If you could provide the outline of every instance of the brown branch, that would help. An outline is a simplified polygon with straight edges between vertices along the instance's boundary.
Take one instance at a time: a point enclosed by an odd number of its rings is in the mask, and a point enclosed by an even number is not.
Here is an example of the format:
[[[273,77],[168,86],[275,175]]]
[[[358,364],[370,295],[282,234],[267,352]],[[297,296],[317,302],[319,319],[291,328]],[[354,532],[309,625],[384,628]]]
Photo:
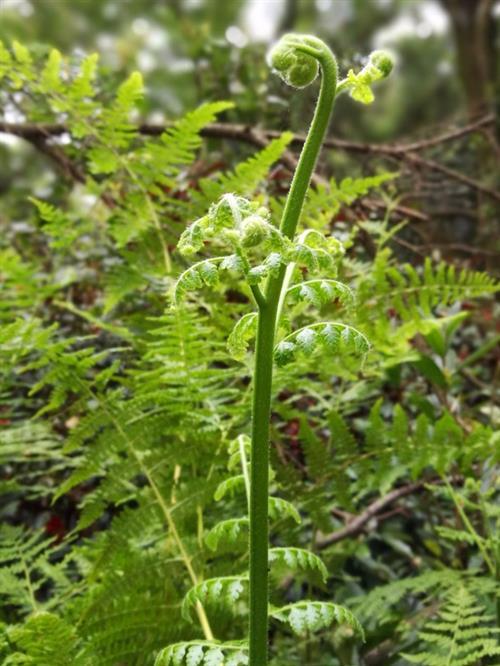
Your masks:
[[[431,480],[424,480],[404,485],[394,489],[385,495],[373,501],[366,509],[356,516],[351,517],[345,526],[328,535],[326,535],[316,540],[316,546],[320,549],[325,548],[338,542],[357,535],[362,532],[369,521],[374,518],[381,519],[380,513],[385,509],[396,501],[402,498],[419,492],[430,485],[434,486],[438,486],[442,485],[443,481],[437,477]],[[463,479],[459,476],[452,478],[451,483],[458,486],[463,484]]]
[[[500,202],[500,193],[459,172],[430,159],[421,157],[417,152],[433,146],[452,141],[490,126],[495,122],[494,115],[488,114],[474,122],[433,138],[410,143],[392,144],[376,144],[350,141],[337,138],[327,138],[324,143],[324,147],[368,154],[375,154],[409,162],[415,165],[442,173]],[[260,147],[265,146],[268,141],[281,135],[280,131],[259,129],[248,125],[231,123],[211,123],[200,132],[205,137],[241,141]],[[37,141],[67,133],[69,129],[63,124],[25,124],[0,122],[0,132],[20,137],[37,145]],[[142,123],[138,128],[140,133],[147,136],[157,136],[164,132],[168,125]],[[297,159],[287,151],[280,161],[293,171]],[[411,209],[395,211],[414,218],[429,219],[425,215]],[[292,145],[302,145],[306,137],[297,133],[292,140]],[[320,182],[319,176],[315,176],[315,183]]]
[[[476,190],[500,202],[500,192],[493,190],[489,187],[485,186],[462,173],[448,167],[428,158],[424,158],[414,153],[409,152],[403,158],[416,165],[445,174],[448,177],[463,183]]]
[[[58,166],[67,180],[75,181],[79,183],[85,183],[86,179],[84,173],[77,164],[76,164],[58,147],[49,143],[40,137],[30,139],[30,143],[40,152],[48,157]]]
[[[398,204],[391,206],[392,212],[397,213],[400,217],[413,219],[417,221],[426,222],[430,221],[430,217],[426,214],[420,211],[410,207]],[[372,211],[384,210],[387,209],[387,205],[384,201],[364,197],[362,201],[365,208]]]
[[[495,121],[493,114],[488,114],[474,122],[433,138],[410,143],[392,144],[375,144],[360,142],[356,142],[335,138],[327,138],[324,143],[325,147],[341,149],[356,152],[400,155],[421,150],[460,138],[487,126],[493,125]],[[259,137],[276,138],[280,136],[281,132],[273,130],[257,130],[251,126],[243,124],[223,123],[213,123],[206,126],[202,131],[202,135],[206,137],[246,141],[255,145],[257,141],[262,141]],[[12,123],[0,122],[0,132],[6,133],[30,140],[37,138],[46,138],[63,134],[69,131],[65,124],[44,124]],[[141,134],[152,136],[158,136],[164,132],[168,125],[143,123],[138,128]],[[305,135],[295,134],[292,143],[301,144],[305,142]]]
[[[355,536],[363,531],[368,522],[377,516],[377,514],[397,500],[420,491],[425,487],[426,482],[421,481],[402,486],[393,490],[386,495],[374,501],[361,513],[357,516],[351,519],[344,527],[337,530],[331,534],[324,536],[316,541],[316,546],[321,549],[329,546],[345,539]]]
[[[486,127],[494,126],[495,122],[495,116],[492,114],[488,114],[475,121],[456,129],[429,139],[422,140],[411,143],[404,144],[402,147],[403,152],[411,151],[412,152],[424,150],[428,148],[461,138],[466,135],[477,131]]]

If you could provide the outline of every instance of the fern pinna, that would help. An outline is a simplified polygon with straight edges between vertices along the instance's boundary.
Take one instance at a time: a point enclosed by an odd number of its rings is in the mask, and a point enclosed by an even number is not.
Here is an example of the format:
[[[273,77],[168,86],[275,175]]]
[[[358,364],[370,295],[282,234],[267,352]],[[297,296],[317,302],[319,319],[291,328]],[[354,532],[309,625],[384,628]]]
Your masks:
[[[389,75],[392,68],[391,58],[384,52],[373,52],[364,70],[357,74],[352,71],[339,83],[336,59],[328,47],[316,37],[290,34],[283,37],[270,53],[271,65],[290,86],[302,88],[312,83],[321,69],[321,85],[316,111],[295,172],[279,225],[274,224],[269,212],[262,202],[252,202],[234,193],[226,194],[182,234],[178,248],[185,256],[201,251],[207,242],[219,252],[219,256],[202,260],[187,269],[178,279],[173,296],[177,308],[187,292],[205,286],[214,287],[225,273],[233,273],[246,282],[257,309],[255,314],[246,315],[237,325],[230,338],[230,348],[240,356],[251,337],[256,336],[249,480],[244,478],[249,496],[249,573],[239,577],[218,578],[206,581],[191,590],[184,601],[190,606],[195,602],[206,604],[214,600],[236,605],[248,586],[249,611],[248,662],[251,666],[265,666],[268,661],[268,617],[287,623],[297,633],[317,630],[336,622],[349,624],[361,634],[360,626],[348,610],[328,602],[303,602],[276,609],[269,607],[268,568],[278,554],[269,548],[269,424],[271,410],[273,363],[284,365],[293,361],[297,352],[309,356],[319,347],[326,353],[363,357],[369,347],[368,340],[359,330],[341,322],[321,322],[281,335],[280,324],[287,297],[305,299],[316,305],[336,299],[349,300],[351,295],[347,287],[331,279],[344,249],[340,242],[311,228],[296,236],[305,197],[328,124],[336,95],[348,90],[353,98],[364,103],[374,100],[370,84]],[[162,651],[156,665],[190,663],[218,663],[223,654],[224,646],[208,647],[182,644]],[[279,558],[292,565],[311,564],[322,570],[322,565],[305,554],[284,549]],[[327,274],[327,278],[294,284],[303,272]],[[231,523],[226,531],[236,537],[243,526],[239,523]],[[225,663],[246,663],[246,657],[225,657]],[[220,536],[216,531],[212,538],[217,542]]]

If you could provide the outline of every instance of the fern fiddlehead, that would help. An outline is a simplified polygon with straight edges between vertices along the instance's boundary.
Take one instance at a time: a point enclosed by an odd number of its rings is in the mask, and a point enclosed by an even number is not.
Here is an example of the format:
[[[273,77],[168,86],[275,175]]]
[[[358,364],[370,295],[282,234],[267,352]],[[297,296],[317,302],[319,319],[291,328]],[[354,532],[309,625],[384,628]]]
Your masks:
[[[278,305],[287,266],[281,266],[277,277],[269,279],[263,303],[259,305],[256,345],[252,422],[250,520],[250,598],[249,653],[251,666],[262,666],[267,663],[268,566],[268,502],[269,430],[274,342]],[[312,83],[321,67],[321,87],[315,113],[299,161],[285,205],[280,230],[291,241],[294,237],[305,197],[332,111],[337,85],[337,64],[334,55],[322,41],[311,36],[285,35],[270,53],[270,63],[283,79],[292,86],[301,88]]]
[[[241,531],[249,528],[250,536],[248,585],[242,586],[242,595],[249,589],[249,622],[248,663],[252,666],[265,666],[268,662],[268,617],[285,622],[295,631],[316,631],[335,621],[349,624],[358,631],[355,618],[346,610],[329,603],[323,605],[306,602],[282,612],[269,609],[268,568],[272,562],[276,563],[277,553],[269,550],[269,516],[276,507],[269,499],[269,430],[274,359],[279,366],[292,361],[297,350],[309,355],[319,345],[332,353],[352,352],[361,356],[367,351],[368,343],[362,333],[345,324],[325,322],[302,328],[274,345],[286,294],[319,305],[333,297],[349,299],[349,289],[334,280],[308,281],[297,289],[290,286],[295,266],[304,267],[310,274],[320,270],[335,273],[337,261],[344,251],[340,242],[313,229],[308,229],[295,238],[306,195],[339,89],[337,85],[338,71],[335,57],[327,45],[313,36],[288,34],[270,52],[270,64],[286,83],[300,89],[312,83],[321,71],[320,91],[314,114],[285,203],[279,228],[271,223],[269,212],[258,203],[249,201],[236,194],[226,193],[210,207],[206,215],[193,223],[183,232],[177,248],[186,256],[202,251],[206,241],[231,253],[197,261],[178,278],[173,297],[176,305],[193,289],[215,286],[226,270],[245,280],[253,295],[258,311],[244,315],[228,339],[229,351],[240,360],[245,354],[249,338],[256,337],[254,366],[250,458],[250,483],[242,476],[230,478],[216,493],[215,499],[224,494],[226,489],[249,485],[249,520],[223,521],[207,535],[207,545],[214,550],[224,541],[235,544]],[[388,59],[379,52],[358,75],[350,73],[342,86],[358,101],[366,102],[371,83],[387,76],[390,68]],[[194,588],[185,598],[190,602],[202,592],[209,598],[214,598],[213,590],[223,589],[228,579],[209,580],[203,589]],[[287,548],[283,560],[298,565],[305,557]],[[157,658],[157,666],[170,663],[171,653],[164,652]],[[180,650],[188,649],[182,644]]]
[[[269,431],[274,341],[277,321],[287,266],[282,264],[277,275],[269,278],[263,301],[259,305],[257,329],[252,420],[250,519],[250,603],[249,650],[250,666],[264,666],[267,662],[268,553],[268,499]],[[272,50],[269,59],[272,66],[287,84],[300,89],[312,83],[321,71],[321,84],[315,112],[299,160],[286,201],[280,226],[280,232],[293,242],[305,198],[331,115],[337,91],[338,68],[335,56],[325,43],[314,36],[289,34],[284,36]],[[392,70],[392,61],[386,53],[378,52],[371,57],[359,85],[369,86],[375,80],[385,78]],[[349,87],[349,80],[344,86]]]

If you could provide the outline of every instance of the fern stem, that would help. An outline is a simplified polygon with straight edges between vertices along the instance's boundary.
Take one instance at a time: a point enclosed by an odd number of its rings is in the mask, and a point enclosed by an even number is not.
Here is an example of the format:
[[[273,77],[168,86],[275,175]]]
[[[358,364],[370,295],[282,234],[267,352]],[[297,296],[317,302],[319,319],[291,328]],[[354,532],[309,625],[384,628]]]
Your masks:
[[[34,612],[38,612],[38,606],[35,595],[28,566],[27,567],[26,561],[23,554],[21,550],[19,550],[19,557],[23,571],[30,600],[30,602]]]
[[[266,305],[266,300],[263,294],[258,285],[250,285],[250,288],[254,297],[256,303],[258,307],[262,307]]]
[[[274,339],[283,287],[287,268],[283,265],[277,277],[268,282],[264,302],[259,303],[258,327],[257,331],[253,393],[250,500],[250,610],[249,633],[249,666],[266,666],[268,658],[268,537],[269,427],[271,408]],[[321,87],[315,113],[292,182],[286,202],[280,227],[281,232],[293,241],[306,194],[329,121],[335,97],[337,78],[337,67],[335,57],[324,43],[314,38],[299,38],[301,43],[295,47],[298,59],[303,53],[318,60],[322,71]]]
[[[244,436],[240,435],[238,438],[239,451],[241,463],[242,471],[244,479],[247,500],[248,506],[250,501],[250,479],[248,469],[248,465],[245,448],[244,441]]]
[[[275,331],[276,333],[279,324],[285,303],[287,291],[291,283],[296,266],[296,262],[291,262],[286,268],[278,303],[276,322]]]
[[[452,486],[444,476],[443,480],[446,487],[461,519],[466,529],[473,538],[478,548],[482,555],[486,565],[489,570],[492,577],[496,577],[496,568],[484,544],[483,538],[478,534],[464,510],[459,497],[455,492]]]
[[[251,466],[250,505],[250,611],[249,632],[250,666],[265,666],[267,661],[268,593],[268,497],[269,467],[269,426],[271,406],[272,371],[276,306],[272,309],[266,307],[260,309],[256,345],[255,368],[253,393]]]

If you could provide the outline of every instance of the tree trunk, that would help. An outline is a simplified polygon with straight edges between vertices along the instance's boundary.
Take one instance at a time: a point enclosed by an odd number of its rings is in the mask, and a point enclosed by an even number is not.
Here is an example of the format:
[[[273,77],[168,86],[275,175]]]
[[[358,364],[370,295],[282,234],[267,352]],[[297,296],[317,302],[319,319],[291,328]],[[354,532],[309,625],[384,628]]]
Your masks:
[[[466,94],[468,113],[471,118],[476,117],[488,110],[494,105],[496,70],[495,38],[496,26],[492,11],[493,7],[493,0],[441,0],[449,15],[455,42],[458,70]]]

